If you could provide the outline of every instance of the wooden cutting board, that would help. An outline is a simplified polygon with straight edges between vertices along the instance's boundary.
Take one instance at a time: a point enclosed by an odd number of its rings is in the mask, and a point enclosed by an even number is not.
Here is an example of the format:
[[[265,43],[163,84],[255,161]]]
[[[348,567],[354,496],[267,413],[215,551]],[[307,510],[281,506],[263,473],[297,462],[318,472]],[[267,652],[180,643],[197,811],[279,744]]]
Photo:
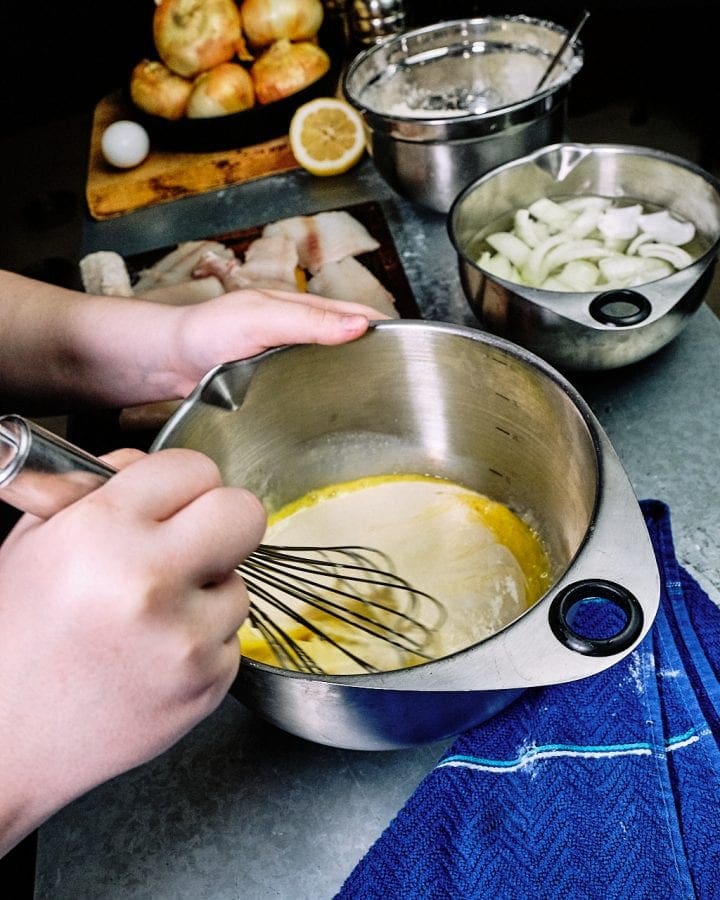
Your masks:
[[[117,170],[105,163],[101,150],[101,138],[105,129],[116,120],[133,117],[118,92],[101,100],[95,108],[92,126],[86,189],[86,200],[90,215],[97,220],[112,218],[140,209],[298,168],[286,135],[266,142],[242,148],[204,153],[166,151],[153,148],[141,166],[127,170]]]

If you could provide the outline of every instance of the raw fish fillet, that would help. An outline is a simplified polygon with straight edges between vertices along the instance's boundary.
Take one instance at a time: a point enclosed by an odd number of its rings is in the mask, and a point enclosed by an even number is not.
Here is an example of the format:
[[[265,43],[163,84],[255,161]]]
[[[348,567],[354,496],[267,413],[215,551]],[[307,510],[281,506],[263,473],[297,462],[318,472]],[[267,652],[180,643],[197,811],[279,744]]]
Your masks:
[[[259,253],[252,262],[242,263],[235,257],[228,259],[221,257],[212,250],[202,255],[193,272],[194,277],[216,276],[222,283],[225,291],[244,289],[256,289],[298,291],[294,265],[290,268],[285,261],[279,260],[280,264],[271,265],[272,260]],[[294,256],[294,246],[290,244],[291,250]]]
[[[80,260],[79,266],[81,277],[85,291],[91,294],[112,296],[129,297],[134,296],[129,274],[123,257],[113,251],[97,251],[87,255]]]
[[[279,234],[260,237],[251,243],[245,252],[244,262],[241,268],[244,275],[254,282],[265,280],[287,283],[287,290],[297,290],[297,283],[296,272],[299,262],[297,250],[294,242],[285,236]]]
[[[190,280],[193,276],[193,271],[204,253],[212,251],[222,258],[229,259],[236,259],[233,251],[220,242],[208,240],[182,242],[172,251],[161,258],[152,266],[140,272],[139,277],[134,286],[136,294],[144,293],[151,288],[164,284],[175,284]]]
[[[347,212],[341,210],[324,212],[311,216],[299,216],[285,219],[266,225],[263,231],[263,237],[281,234],[291,239],[296,245],[300,266],[314,275],[325,264],[376,250],[380,245],[360,222]]]
[[[348,257],[341,260],[327,263],[309,281],[307,286],[309,292],[332,299],[361,303],[370,306],[390,318],[399,318],[393,295],[389,292],[365,266],[353,257]]]

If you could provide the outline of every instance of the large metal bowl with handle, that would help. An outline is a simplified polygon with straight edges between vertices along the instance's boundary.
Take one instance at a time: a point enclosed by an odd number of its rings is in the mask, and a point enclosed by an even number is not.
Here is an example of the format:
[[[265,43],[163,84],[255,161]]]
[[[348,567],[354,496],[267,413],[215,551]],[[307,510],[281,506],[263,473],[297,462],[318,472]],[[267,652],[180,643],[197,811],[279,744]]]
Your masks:
[[[229,363],[210,372],[159,433],[152,449],[176,446],[198,449],[215,459],[227,483],[253,489],[271,512],[313,489],[363,476],[404,472],[431,473],[455,481],[519,510],[530,510],[552,560],[553,583],[546,595],[509,625],[469,649],[410,668],[370,674],[335,676],[303,674],[244,659],[232,691],[243,702],[284,730],[323,744],[357,749],[383,749],[420,744],[451,736],[491,716],[531,686],[568,682],[595,674],[623,658],[643,638],[653,621],[659,598],[659,576],[650,540],[637,502],[621,464],[591,410],[567,380],[536,356],[499,338],[450,324],[404,320],[378,323],[361,339],[338,347],[296,346],[270,351],[251,360]],[[577,631],[577,610],[587,601],[607,603],[622,616],[617,630],[600,638]]]

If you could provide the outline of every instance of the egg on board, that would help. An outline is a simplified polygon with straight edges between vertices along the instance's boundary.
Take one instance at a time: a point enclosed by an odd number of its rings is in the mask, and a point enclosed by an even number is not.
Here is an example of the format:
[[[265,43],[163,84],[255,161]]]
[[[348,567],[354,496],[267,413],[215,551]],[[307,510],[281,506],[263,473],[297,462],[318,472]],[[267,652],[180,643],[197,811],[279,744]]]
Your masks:
[[[101,140],[101,148],[104,157],[109,164],[117,168],[124,169],[132,168],[144,161],[150,151],[150,142],[148,132],[138,123],[127,120],[121,120],[113,123],[104,130]]]

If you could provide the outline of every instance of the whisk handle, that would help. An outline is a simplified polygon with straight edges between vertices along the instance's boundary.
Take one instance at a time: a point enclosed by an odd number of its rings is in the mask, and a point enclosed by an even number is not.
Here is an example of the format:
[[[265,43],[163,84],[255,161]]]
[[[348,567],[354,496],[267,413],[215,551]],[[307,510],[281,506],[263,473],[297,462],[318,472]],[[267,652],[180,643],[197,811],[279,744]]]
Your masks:
[[[117,470],[108,464],[39,425],[18,415],[0,415],[0,499],[20,510],[46,519],[107,481]]]

